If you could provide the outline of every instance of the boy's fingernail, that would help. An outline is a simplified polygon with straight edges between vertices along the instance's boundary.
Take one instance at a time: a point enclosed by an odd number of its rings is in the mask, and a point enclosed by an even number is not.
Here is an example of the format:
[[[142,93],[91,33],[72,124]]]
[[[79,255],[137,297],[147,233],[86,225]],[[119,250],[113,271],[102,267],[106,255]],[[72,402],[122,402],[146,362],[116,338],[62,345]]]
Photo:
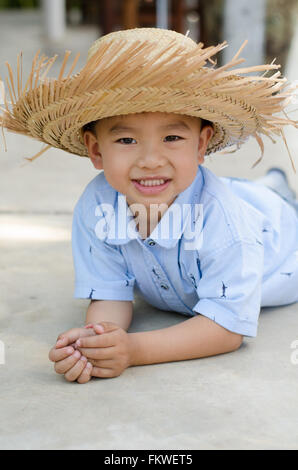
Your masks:
[[[68,347],[70,348],[67,348],[66,352],[68,353],[66,354],[71,354],[75,351],[74,350],[72,347]]]
[[[81,356],[81,359],[83,362],[88,360],[87,359],[87,358],[83,356]]]
[[[56,343],[57,346],[59,346],[63,344],[65,342],[62,340],[58,340]]]
[[[92,368],[92,364],[89,362],[87,362],[86,366],[89,370],[90,369]]]
[[[88,329],[93,328],[93,324],[88,324],[83,328]]]
[[[73,355],[73,357],[78,358],[82,355],[81,354],[79,351],[75,351]]]
[[[79,340],[77,340],[76,343],[75,343],[77,347],[80,347],[81,345],[81,341]]]
[[[99,331],[103,333],[104,331],[104,327],[102,325],[98,324],[93,326],[96,327],[97,331],[99,330]]]

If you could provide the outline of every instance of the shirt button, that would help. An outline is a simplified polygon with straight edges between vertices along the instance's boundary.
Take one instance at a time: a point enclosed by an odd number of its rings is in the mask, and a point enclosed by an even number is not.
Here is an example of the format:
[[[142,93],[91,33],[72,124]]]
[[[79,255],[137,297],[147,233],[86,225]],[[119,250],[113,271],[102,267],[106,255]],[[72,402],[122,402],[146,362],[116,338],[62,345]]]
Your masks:
[[[168,290],[169,288],[169,286],[165,284],[162,284],[159,286],[165,290]]]
[[[153,267],[152,272],[153,272],[155,276],[159,278],[160,277],[158,273],[157,271],[156,273],[156,271]]]
[[[148,243],[150,246],[153,246],[157,243],[152,240],[149,240]]]

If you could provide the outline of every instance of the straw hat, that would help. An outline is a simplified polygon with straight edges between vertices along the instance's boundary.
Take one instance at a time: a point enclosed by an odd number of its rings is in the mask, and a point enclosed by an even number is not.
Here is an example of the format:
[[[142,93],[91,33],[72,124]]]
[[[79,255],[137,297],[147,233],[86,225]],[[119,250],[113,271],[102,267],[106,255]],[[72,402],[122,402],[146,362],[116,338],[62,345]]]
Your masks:
[[[63,78],[70,51],[66,52],[58,79],[47,78],[48,72],[56,58],[39,57],[39,50],[34,58],[30,75],[24,89],[22,83],[22,69],[19,55],[17,62],[17,76],[14,81],[12,69],[8,63],[9,78],[7,85],[11,103],[5,102],[0,123],[6,129],[29,136],[47,144],[47,148],[38,153],[32,160],[44,152],[50,146],[62,149],[73,154],[87,157],[88,153],[83,140],[83,128],[86,124],[107,117],[143,112],[167,112],[199,117],[212,122],[215,133],[208,146],[207,154],[235,145],[239,147],[250,135],[256,138],[263,152],[262,134],[269,137],[280,136],[284,139],[283,126],[289,124],[297,127],[297,123],[286,116],[282,117],[274,115],[284,110],[292,93],[284,91],[286,79],[280,77],[280,72],[275,72],[269,77],[264,76],[270,71],[281,67],[274,64],[235,69],[235,66],[243,62],[239,57],[245,43],[230,62],[217,69],[212,57],[227,46],[226,42],[205,49],[202,43],[198,44],[188,37],[174,31],[154,28],[139,28],[110,33],[100,38],[90,47],[87,63],[79,73],[72,75],[78,56],[74,61],[67,76]],[[254,76],[245,74],[261,71],[265,73]]]

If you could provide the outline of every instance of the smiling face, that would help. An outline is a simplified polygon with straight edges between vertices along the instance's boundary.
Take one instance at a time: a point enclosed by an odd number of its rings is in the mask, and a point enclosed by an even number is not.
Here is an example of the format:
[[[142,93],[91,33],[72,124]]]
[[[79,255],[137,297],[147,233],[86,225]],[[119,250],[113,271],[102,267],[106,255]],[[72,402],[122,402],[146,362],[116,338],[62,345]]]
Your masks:
[[[203,163],[207,145],[213,134],[213,127],[207,126],[201,130],[201,120],[193,117],[169,113],[149,112],[108,118],[98,121],[95,128],[96,136],[90,130],[84,133],[84,141],[95,169],[103,169],[107,180],[114,189],[125,195],[128,205],[136,203],[142,204],[148,209],[151,204],[165,204],[169,207],[180,193],[184,191],[193,181],[197,173],[198,165]],[[152,179],[149,188],[147,179]]]

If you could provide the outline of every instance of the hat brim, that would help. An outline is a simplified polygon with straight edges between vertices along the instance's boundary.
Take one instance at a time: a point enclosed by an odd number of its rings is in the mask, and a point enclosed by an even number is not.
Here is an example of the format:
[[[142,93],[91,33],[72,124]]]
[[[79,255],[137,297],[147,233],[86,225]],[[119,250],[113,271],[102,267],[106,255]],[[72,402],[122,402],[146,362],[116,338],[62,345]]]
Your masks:
[[[226,43],[206,48],[187,39],[181,40],[178,32],[141,28],[137,30],[128,30],[129,42],[123,31],[110,34],[100,39],[90,50],[89,59],[83,69],[77,74],[63,78],[69,51],[65,56],[58,79],[48,79],[40,74],[41,68],[47,68],[54,60],[36,55],[33,61],[32,70],[26,85],[23,91],[20,82],[19,57],[16,87],[11,69],[8,63],[10,83],[9,88],[11,108],[7,103],[0,119],[2,126],[11,131],[26,135],[52,146],[80,156],[89,156],[84,144],[82,128],[88,123],[108,117],[145,112],[157,112],[174,113],[201,118],[213,122],[214,134],[208,145],[207,155],[234,145],[238,147],[250,136],[254,136],[260,144],[262,134],[269,136],[280,135],[285,124],[298,124],[289,119],[275,116],[288,104],[289,93],[281,93],[285,86],[286,79],[280,77],[280,73],[276,72],[270,77],[264,76],[271,70],[280,68],[274,64],[232,69],[244,60],[238,58],[239,53],[224,67],[207,66],[213,56],[226,47]],[[158,31],[162,31],[162,40],[158,40]],[[248,74],[266,72],[261,76]],[[147,34],[146,40],[142,40],[142,34]]]

